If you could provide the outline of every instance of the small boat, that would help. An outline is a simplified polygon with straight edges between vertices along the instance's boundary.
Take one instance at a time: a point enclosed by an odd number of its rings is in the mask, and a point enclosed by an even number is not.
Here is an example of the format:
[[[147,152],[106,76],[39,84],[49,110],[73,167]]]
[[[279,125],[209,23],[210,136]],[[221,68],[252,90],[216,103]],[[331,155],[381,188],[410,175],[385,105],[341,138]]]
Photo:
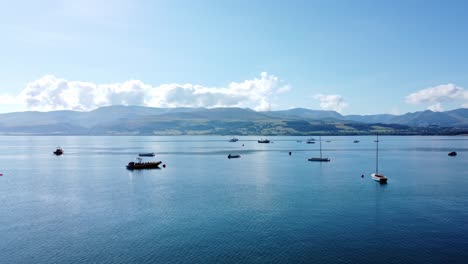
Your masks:
[[[372,179],[381,183],[387,183],[387,177],[384,176],[384,175],[376,173],[372,173],[371,175]]]
[[[239,158],[242,157],[238,154],[236,154],[232,155],[234,154],[229,154],[228,157],[228,159],[235,158]]]
[[[234,137],[230,139],[229,142],[237,142],[238,140],[238,139]]]
[[[155,153],[153,152],[149,153],[139,153],[139,156],[142,157],[151,157],[155,156]]]
[[[309,144],[315,144],[315,141],[307,140],[306,143]]]
[[[374,180],[379,182],[380,183],[387,183],[387,177],[382,174],[378,172],[378,147],[379,141],[378,136],[377,134],[376,146],[376,172],[371,174],[371,178]]]
[[[133,170],[148,169],[155,169],[160,167],[158,166],[162,163],[161,161],[149,162],[142,162],[142,160],[141,158],[137,158],[138,160],[138,162],[129,162],[127,166],[125,167],[129,170]]]
[[[57,148],[53,153],[54,154],[58,156],[63,154],[64,153],[62,148],[58,147]]]
[[[331,160],[328,158],[323,158],[322,155],[322,146],[321,141],[322,143],[321,137],[319,138],[320,146],[320,157],[317,157],[309,158],[308,161],[313,161],[324,162],[328,162]]]
[[[449,153],[448,152],[448,156],[457,156],[457,152],[453,151]]]
[[[328,158],[322,158],[316,157],[314,158],[309,158],[308,161],[313,161],[324,162],[328,162],[331,160]]]
[[[361,141],[357,140],[354,140],[353,143],[359,143]]]
[[[270,143],[270,140],[266,139],[262,139],[257,141],[259,142],[257,143]]]

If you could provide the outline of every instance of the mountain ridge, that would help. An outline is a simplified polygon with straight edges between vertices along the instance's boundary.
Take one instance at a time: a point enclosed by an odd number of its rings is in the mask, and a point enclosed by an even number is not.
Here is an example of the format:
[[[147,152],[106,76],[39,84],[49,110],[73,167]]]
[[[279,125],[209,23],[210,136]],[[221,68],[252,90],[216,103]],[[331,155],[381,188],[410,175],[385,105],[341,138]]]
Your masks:
[[[117,105],[103,107],[86,112],[63,110],[45,112],[31,111],[0,114],[0,134],[18,134],[101,135],[124,134],[152,135],[195,134],[226,134],[251,135],[255,134],[270,135],[356,134],[384,133],[389,134],[456,134],[465,133],[468,128],[468,108],[461,108],[443,112],[435,112],[428,110],[398,115],[383,114],[379,115],[342,115],[334,111],[316,110],[301,108],[295,108],[287,110],[265,111],[257,111],[247,108],[230,107],[226,108],[192,108],[188,107],[174,108],[158,108],[139,106],[130,106]]]

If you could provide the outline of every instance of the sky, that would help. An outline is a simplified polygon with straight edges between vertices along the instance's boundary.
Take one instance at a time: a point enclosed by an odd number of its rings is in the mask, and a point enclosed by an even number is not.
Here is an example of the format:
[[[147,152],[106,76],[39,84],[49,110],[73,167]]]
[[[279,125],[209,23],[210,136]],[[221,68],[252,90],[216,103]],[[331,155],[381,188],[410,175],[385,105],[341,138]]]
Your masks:
[[[468,1],[359,1],[324,1],[232,0],[194,1],[162,0],[148,1],[126,0],[104,1],[80,0],[6,1],[0,0],[0,112],[70,110],[88,111],[102,106],[119,104],[158,107],[246,107],[258,110],[280,110],[298,107],[337,111],[343,114],[400,114],[423,110],[444,111],[468,106]]]

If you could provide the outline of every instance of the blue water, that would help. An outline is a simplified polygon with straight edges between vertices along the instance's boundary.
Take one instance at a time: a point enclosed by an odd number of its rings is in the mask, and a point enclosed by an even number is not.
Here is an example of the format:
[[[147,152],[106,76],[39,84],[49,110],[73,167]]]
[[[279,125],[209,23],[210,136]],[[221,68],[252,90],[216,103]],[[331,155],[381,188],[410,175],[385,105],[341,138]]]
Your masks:
[[[258,137],[240,137],[237,143],[226,142],[230,138],[221,136],[169,137],[49,137],[0,136],[0,216],[0,263],[444,263],[468,263],[468,137],[380,137],[380,171],[389,177],[388,185],[382,185],[369,178],[375,167],[375,137],[323,137],[323,154],[332,160],[328,163],[307,162],[307,157],[318,156],[318,144],[305,144],[305,137],[270,137],[272,144],[257,144]],[[156,157],[145,160],[161,160],[168,167],[157,170],[126,171],[125,164],[135,159],[137,152],[156,152]],[[58,145],[65,150],[64,156],[56,157],[52,153]],[[242,155],[240,159],[226,159],[229,153]],[[460,154],[454,158],[446,155],[454,149]],[[357,138],[361,143],[352,143]]]

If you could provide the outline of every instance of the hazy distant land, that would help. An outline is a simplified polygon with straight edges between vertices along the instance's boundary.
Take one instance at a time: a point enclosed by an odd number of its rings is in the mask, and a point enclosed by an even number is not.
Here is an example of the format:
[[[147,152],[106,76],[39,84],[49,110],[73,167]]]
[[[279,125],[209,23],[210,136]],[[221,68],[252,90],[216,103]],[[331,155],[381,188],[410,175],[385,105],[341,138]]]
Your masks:
[[[468,134],[468,109],[464,108],[443,112],[433,112],[429,110],[399,115],[384,114],[380,115],[350,115],[344,116],[336,112],[298,108],[287,110],[258,112],[250,109],[236,108],[158,108],[135,106],[107,106],[89,112],[67,111],[38,112],[32,111],[0,114],[0,134],[7,135],[25,134],[32,135],[296,135],[365,135],[374,133],[393,135],[451,135]]]

